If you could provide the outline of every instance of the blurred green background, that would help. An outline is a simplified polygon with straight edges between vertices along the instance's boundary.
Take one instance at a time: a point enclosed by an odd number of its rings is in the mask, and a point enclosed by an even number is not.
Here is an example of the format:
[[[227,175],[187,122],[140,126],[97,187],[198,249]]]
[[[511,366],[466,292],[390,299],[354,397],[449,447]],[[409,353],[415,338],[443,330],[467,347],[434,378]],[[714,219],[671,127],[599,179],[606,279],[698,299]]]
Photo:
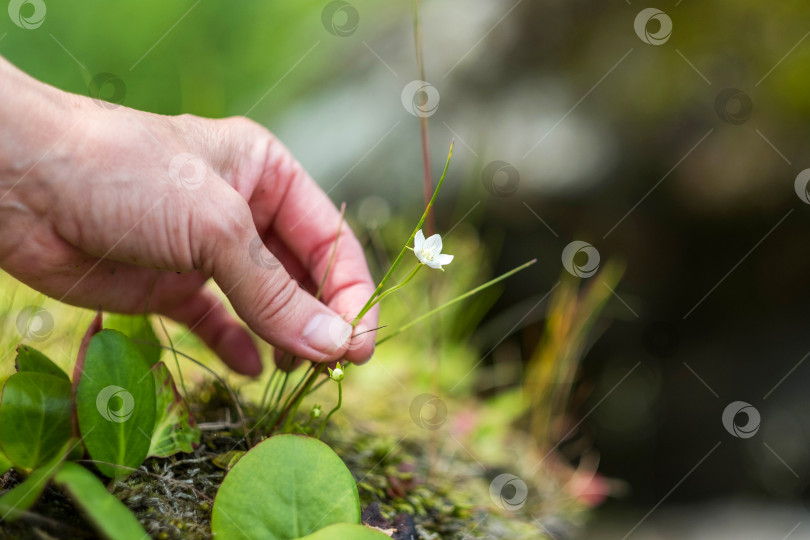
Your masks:
[[[589,346],[570,412],[578,430],[561,448],[581,442],[600,451],[600,472],[629,482],[619,501],[608,500],[589,534],[627,530],[652,508],[657,509],[633,534],[658,538],[713,537],[702,524],[713,519],[720,529],[781,537],[807,517],[804,509],[810,473],[806,351],[810,209],[793,182],[809,164],[810,4],[796,0],[777,3],[670,0],[655,5],[672,23],[672,34],[659,45],[646,42],[633,26],[644,5],[634,1],[434,0],[422,4],[425,75],[442,99],[429,121],[434,172],[442,164],[450,138],[456,137],[456,154],[436,214],[438,231],[457,229],[473,251],[453,266],[471,265],[491,276],[537,256],[541,263],[509,282],[491,312],[465,341],[465,358],[482,359],[471,390],[486,398],[520,386],[521,369],[489,385],[500,361],[511,367],[529,359],[544,325],[545,304],[537,304],[560,278],[562,249],[574,239],[593,243],[604,261],[614,257],[628,263],[623,281],[608,303],[600,340]],[[36,78],[85,96],[95,75],[109,72],[124,82],[123,105],[164,114],[247,115],[276,132],[335,201],[347,200],[355,227],[384,228],[391,216],[418,216],[422,198],[418,119],[403,106],[403,89],[416,75],[412,3],[353,0],[324,24],[325,1],[267,2],[106,2],[98,0],[72,3],[51,1],[41,27],[29,31],[0,16],[0,53]],[[753,404],[763,416],[760,431],[750,439],[733,438],[720,423],[724,407],[737,399]],[[496,176],[486,171],[493,160],[512,165]],[[661,23],[649,20],[645,29],[655,35]]]

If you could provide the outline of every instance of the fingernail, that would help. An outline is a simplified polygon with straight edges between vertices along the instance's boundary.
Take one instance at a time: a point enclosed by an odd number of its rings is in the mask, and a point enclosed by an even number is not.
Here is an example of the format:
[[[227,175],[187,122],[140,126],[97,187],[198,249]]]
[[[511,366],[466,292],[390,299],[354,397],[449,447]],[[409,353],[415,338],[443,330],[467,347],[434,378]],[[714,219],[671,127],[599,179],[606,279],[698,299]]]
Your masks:
[[[333,353],[344,346],[351,337],[352,331],[352,326],[338,317],[330,316],[322,314],[317,314],[308,322],[303,332],[302,336],[306,344],[319,351],[329,354]]]

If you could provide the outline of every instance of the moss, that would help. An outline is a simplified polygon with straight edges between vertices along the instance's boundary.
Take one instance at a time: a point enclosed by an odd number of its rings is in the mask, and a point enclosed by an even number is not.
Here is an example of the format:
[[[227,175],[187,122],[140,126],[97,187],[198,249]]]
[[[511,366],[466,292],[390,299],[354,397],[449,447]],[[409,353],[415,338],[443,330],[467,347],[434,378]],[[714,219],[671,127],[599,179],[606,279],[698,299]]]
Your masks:
[[[404,515],[412,517],[419,538],[459,540],[472,537],[520,538],[541,538],[538,526],[526,515],[499,514],[492,512],[488,490],[490,480],[500,472],[486,469],[469,457],[441,452],[434,455],[427,451],[428,443],[408,437],[399,439],[360,431],[342,416],[326,430],[324,440],[341,456],[357,481],[361,504],[364,508],[377,504],[382,517],[391,523]],[[214,498],[236,451],[244,449],[242,438],[243,431],[231,421],[236,415],[225,391],[216,383],[199,388],[191,398],[196,418],[203,425],[221,425],[223,430],[204,430],[200,447],[192,453],[163,458],[151,458],[124,480],[113,482],[100,476],[109,485],[111,492],[128,506],[153,538],[203,540],[211,539],[210,522]],[[4,538],[92,538],[92,527],[78,515],[71,503],[58,491],[49,487],[31,512],[37,517],[3,525]],[[15,472],[9,472],[0,478],[0,492],[10,489],[22,479]],[[248,405],[244,410],[247,418],[256,418],[258,410]],[[255,433],[256,442],[267,433]],[[49,536],[38,535],[37,530]]]

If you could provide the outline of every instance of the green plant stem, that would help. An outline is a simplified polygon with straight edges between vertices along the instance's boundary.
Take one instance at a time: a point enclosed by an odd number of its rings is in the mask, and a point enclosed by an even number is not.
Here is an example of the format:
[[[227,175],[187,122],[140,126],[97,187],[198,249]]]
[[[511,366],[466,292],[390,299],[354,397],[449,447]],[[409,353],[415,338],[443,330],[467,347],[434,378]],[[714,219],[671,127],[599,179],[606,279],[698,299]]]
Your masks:
[[[313,369],[314,363],[310,363],[305,372],[290,394],[289,399],[293,399],[293,397],[297,395],[298,390],[304,382],[308,380],[308,375]],[[294,416],[298,409],[302,400],[303,396],[296,401],[298,402],[291,403],[290,412],[288,415],[284,425],[284,429],[288,428],[289,423]],[[289,405],[285,402],[285,408]]]
[[[371,296],[350,325],[355,328],[364,315],[380,300],[376,297],[381,295],[386,283],[400,263],[405,253],[413,242],[415,235],[421,228],[430,213],[439,191],[445,181],[455,142],[451,141],[447,159],[441,176],[422,216],[395,260],[384,276]],[[290,418],[304,397],[309,394],[313,384],[322,371],[324,364],[319,364],[315,371],[311,373],[304,386],[297,394],[293,393],[282,410],[273,427],[272,431],[276,430],[281,422],[285,417]],[[405,281],[410,280],[418,269],[417,267]],[[396,287],[386,293],[394,292],[398,287]]]
[[[420,220],[402,249],[393,263],[378,285],[374,292],[352,323],[354,327],[371,308],[375,299],[382,291],[387,281],[400,263],[405,254],[412,243],[416,233],[420,230],[427,217],[444,182],[449,165],[453,150],[454,141],[452,141],[445,166],[443,172],[430,200]]]
[[[398,290],[414,278],[416,274],[424,265],[422,263],[418,263],[406,278],[402,282],[387,290],[381,294],[373,301],[372,306],[380,302],[386,297]]]
[[[342,404],[342,381],[337,381],[339,394],[338,401],[336,405],[328,414],[325,418],[319,429],[317,437],[319,440],[330,418],[335,412],[341,408]]]
[[[271,433],[277,430],[281,422],[289,412],[291,407],[294,403],[299,402],[308,392],[314,381],[320,374],[325,366],[325,363],[320,363],[314,369],[303,388],[295,395],[291,394],[291,398],[286,403],[281,413],[276,420],[271,430]]]
[[[410,322],[404,325],[390,334],[377,341],[375,345],[379,345],[385,342],[422,321],[450,306],[474,295],[495,284],[536,263],[538,259],[534,259],[503,274],[498,277],[475,288],[418,317]]]
[[[259,410],[264,410],[267,403],[267,399],[270,392],[271,387],[273,387],[279,373],[281,369],[276,368],[268,380],[265,386],[260,403]]]
[[[188,393],[185,385],[183,373],[180,367],[179,360],[176,351],[175,353],[173,342],[161,317],[158,317],[159,322],[170,344],[171,350],[172,350],[181,384],[183,390],[184,398],[188,399]]]
[[[320,299],[327,279],[335,260],[342,228],[345,218],[346,203],[341,203],[339,224],[326,269],[320,283],[315,295],[315,299]]]

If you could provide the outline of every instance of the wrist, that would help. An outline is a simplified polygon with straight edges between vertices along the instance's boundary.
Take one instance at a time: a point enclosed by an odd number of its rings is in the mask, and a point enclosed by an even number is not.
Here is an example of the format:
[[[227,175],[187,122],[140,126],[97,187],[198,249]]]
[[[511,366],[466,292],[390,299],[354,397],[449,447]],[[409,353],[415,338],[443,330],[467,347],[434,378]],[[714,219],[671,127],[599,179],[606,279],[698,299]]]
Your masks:
[[[0,149],[0,197],[13,198],[15,192],[23,192],[28,185],[39,184],[38,180],[51,179],[57,168],[64,165],[70,154],[70,138],[80,132],[77,125],[84,98],[62,91],[33,79],[0,57]]]

